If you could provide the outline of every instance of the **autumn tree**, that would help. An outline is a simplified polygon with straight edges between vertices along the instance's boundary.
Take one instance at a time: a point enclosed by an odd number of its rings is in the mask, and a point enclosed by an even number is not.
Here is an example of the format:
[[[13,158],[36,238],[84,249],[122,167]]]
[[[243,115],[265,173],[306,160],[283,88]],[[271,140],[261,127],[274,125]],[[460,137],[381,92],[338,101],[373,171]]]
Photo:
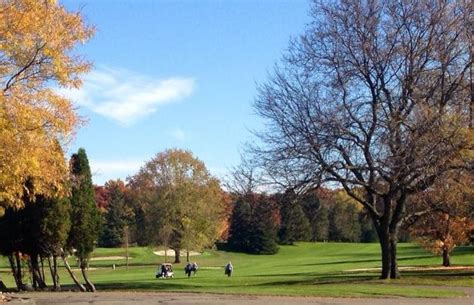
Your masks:
[[[80,87],[80,76],[89,69],[89,63],[72,52],[75,46],[88,40],[94,31],[84,23],[80,14],[69,12],[55,0],[5,0],[0,2],[0,208],[12,205],[19,207],[23,205],[23,199],[26,194],[33,201],[36,194],[55,196],[59,193],[65,194],[67,190],[64,183],[68,175],[68,170],[62,151],[61,146],[70,141],[79,121],[71,102],[56,92],[54,88]],[[32,182],[31,186],[25,187],[28,181]]]
[[[106,202],[107,209],[104,216],[101,234],[99,238],[99,246],[104,247],[118,247],[122,245],[124,241],[124,234],[125,227],[131,223],[134,215],[132,209],[126,204],[126,187],[123,181],[119,180],[109,180],[104,187],[106,193],[107,203]]]
[[[175,252],[175,262],[180,263],[180,253],[181,249],[192,250],[201,250],[205,247],[212,245],[218,237],[218,229],[220,225],[224,206],[222,194],[218,180],[212,177],[202,161],[193,156],[191,152],[178,149],[170,149],[158,154],[144,165],[136,175],[129,180],[133,192],[138,193],[145,213],[147,230],[142,233],[149,235],[148,242],[155,244],[163,244],[164,239]]]
[[[329,217],[329,239],[333,241],[355,242],[359,242],[361,234],[361,230],[359,220],[359,214],[362,207],[350,197],[346,193],[343,189],[335,192],[331,206],[330,204]]]
[[[372,1],[340,0],[334,1],[314,1],[311,9],[312,21],[301,36],[293,40],[281,63],[277,66],[267,82],[261,85],[255,104],[256,111],[265,121],[266,128],[259,135],[264,144],[254,150],[270,178],[274,177],[276,184],[289,183],[287,187],[311,189],[327,183],[340,186],[353,198],[364,206],[370,215],[380,243],[382,262],[381,279],[398,278],[397,243],[399,228],[405,214],[409,196],[426,190],[445,173],[472,167],[472,129],[466,128],[469,124],[469,108],[472,103],[469,71],[472,66],[471,46],[472,1]]]
[[[94,194],[91,175],[88,158],[84,149],[80,148],[77,153],[73,154],[70,161],[71,179],[72,188],[71,195],[71,227],[67,242],[67,248],[78,258],[81,271],[85,281],[88,291],[95,291],[95,287],[89,279],[87,275],[88,262],[95,243],[98,237],[100,225],[100,216],[94,200]],[[73,277],[76,283],[82,289],[77,280]],[[64,262],[67,264],[67,260],[63,257]],[[69,267],[70,275],[73,275]]]
[[[436,183],[428,190],[411,199],[417,203],[416,210],[412,212],[408,218],[406,225],[410,233],[422,246],[436,254],[442,255],[442,266],[451,266],[450,255],[456,246],[469,242],[471,232],[474,230],[474,222],[472,218],[474,207],[474,199],[473,178],[472,174],[463,173],[465,174],[446,177]]]

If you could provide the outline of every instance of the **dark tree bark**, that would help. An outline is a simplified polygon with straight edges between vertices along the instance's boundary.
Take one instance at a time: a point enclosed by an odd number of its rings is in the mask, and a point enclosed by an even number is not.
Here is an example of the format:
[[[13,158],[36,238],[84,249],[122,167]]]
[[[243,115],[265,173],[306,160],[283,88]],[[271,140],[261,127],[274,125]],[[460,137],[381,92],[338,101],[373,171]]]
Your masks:
[[[36,289],[45,289],[47,286],[42,275],[38,258],[39,256],[35,254],[30,256],[30,265],[32,276],[33,284],[33,288]]]
[[[20,258],[19,253],[15,253],[8,256],[9,261],[13,276],[18,290],[21,291],[25,291],[26,287],[22,280],[21,262]]]
[[[180,249],[173,249],[175,252],[175,259],[174,263],[179,263],[181,262],[180,257]]]
[[[51,260],[51,258],[52,257],[48,256],[48,264],[53,283],[53,290],[56,291],[60,291],[61,289],[60,284],[60,280],[57,267],[57,256],[53,256]]]
[[[71,268],[67,260],[67,258],[65,254],[63,253],[61,256],[61,257],[66,268],[73,281],[82,293],[86,291],[86,287],[81,283],[78,280]]]
[[[86,283],[87,289],[87,291],[91,292],[95,292],[96,290],[95,286],[94,285],[90,280],[87,274],[88,264],[88,260],[84,259],[82,259],[80,263],[80,266],[83,277]]]
[[[451,266],[450,259],[449,250],[447,249],[443,249],[443,254],[442,252],[443,258],[443,266],[447,267]]]

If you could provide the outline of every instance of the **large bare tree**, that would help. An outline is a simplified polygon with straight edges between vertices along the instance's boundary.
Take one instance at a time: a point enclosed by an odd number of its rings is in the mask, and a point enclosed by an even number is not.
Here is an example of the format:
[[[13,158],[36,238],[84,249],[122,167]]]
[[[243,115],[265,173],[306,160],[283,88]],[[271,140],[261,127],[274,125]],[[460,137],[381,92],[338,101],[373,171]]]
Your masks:
[[[288,51],[267,82],[260,86],[255,105],[257,113],[266,120],[266,128],[258,134],[264,143],[255,150],[270,176],[276,178],[278,183],[290,182],[294,188],[316,187],[324,183],[342,187],[368,210],[380,241],[382,261],[381,278],[398,278],[397,255],[397,236],[409,196],[427,189],[444,173],[462,168],[472,168],[472,131],[470,127],[471,79],[469,74],[472,64],[470,49],[472,38],[471,28],[473,15],[470,1],[335,0],[313,2],[311,13],[313,20],[303,35],[293,40]]]

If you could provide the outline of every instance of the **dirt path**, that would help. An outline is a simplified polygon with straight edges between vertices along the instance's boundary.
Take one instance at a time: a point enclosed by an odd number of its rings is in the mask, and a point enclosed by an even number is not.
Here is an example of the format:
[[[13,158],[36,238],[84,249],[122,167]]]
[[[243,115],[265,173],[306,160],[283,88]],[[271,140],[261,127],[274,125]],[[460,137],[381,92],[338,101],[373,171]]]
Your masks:
[[[451,287],[453,289],[464,291],[469,297],[455,298],[435,299],[413,298],[381,298],[377,299],[357,298],[326,298],[304,297],[283,297],[261,296],[220,295],[212,294],[180,293],[125,292],[71,293],[73,292],[53,293],[48,292],[36,293],[29,293],[21,295],[16,295],[17,299],[7,304],[14,305],[20,304],[37,305],[55,305],[62,304],[85,305],[153,305],[157,304],[168,305],[189,305],[193,304],[220,305],[288,305],[292,304],[305,305],[352,305],[357,304],[372,305],[379,304],[402,305],[439,305],[443,304],[470,305],[474,304],[474,288],[458,287]],[[442,287],[445,289],[450,287]]]

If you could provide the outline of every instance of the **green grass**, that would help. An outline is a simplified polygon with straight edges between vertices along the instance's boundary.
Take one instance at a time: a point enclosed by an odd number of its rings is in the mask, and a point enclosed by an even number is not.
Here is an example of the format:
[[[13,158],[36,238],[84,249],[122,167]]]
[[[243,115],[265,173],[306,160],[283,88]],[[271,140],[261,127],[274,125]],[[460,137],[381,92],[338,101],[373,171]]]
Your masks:
[[[294,246],[282,246],[279,253],[271,256],[261,255],[252,255],[220,251],[207,251],[203,255],[191,258],[199,263],[200,268],[196,277],[187,278],[184,274],[184,263],[175,265],[176,278],[169,280],[154,279],[157,266],[163,261],[163,257],[155,256],[151,248],[129,248],[130,266],[126,269],[124,260],[92,261],[90,275],[98,289],[105,290],[111,289],[132,290],[227,293],[238,294],[291,295],[303,296],[360,297],[400,296],[411,297],[442,297],[463,296],[462,292],[450,290],[450,286],[467,286],[474,287],[474,271],[450,271],[446,270],[424,271],[402,271],[402,280],[382,281],[378,279],[379,271],[375,270],[364,271],[352,269],[378,268],[380,264],[379,244],[331,243],[300,243]],[[399,267],[418,266],[439,266],[441,258],[433,255],[413,244],[399,244]],[[467,265],[474,266],[474,247],[458,247],[452,257],[453,265]],[[124,249],[104,249],[100,248],[93,253],[93,257],[121,256],[125,253]],[[229,278],[224,275],[223,266],[231,260],[235,268],[233,276]],[[4,271],[0,274],[7,285],[13,286],[12,277]],[[63,284],[71,284],[69,277],[62,270],[61,279]],[[6,262],[4,258],[0,263],[2,270],[6,270]],[[116,270],[111,269],[112,264],[117,266]]]

